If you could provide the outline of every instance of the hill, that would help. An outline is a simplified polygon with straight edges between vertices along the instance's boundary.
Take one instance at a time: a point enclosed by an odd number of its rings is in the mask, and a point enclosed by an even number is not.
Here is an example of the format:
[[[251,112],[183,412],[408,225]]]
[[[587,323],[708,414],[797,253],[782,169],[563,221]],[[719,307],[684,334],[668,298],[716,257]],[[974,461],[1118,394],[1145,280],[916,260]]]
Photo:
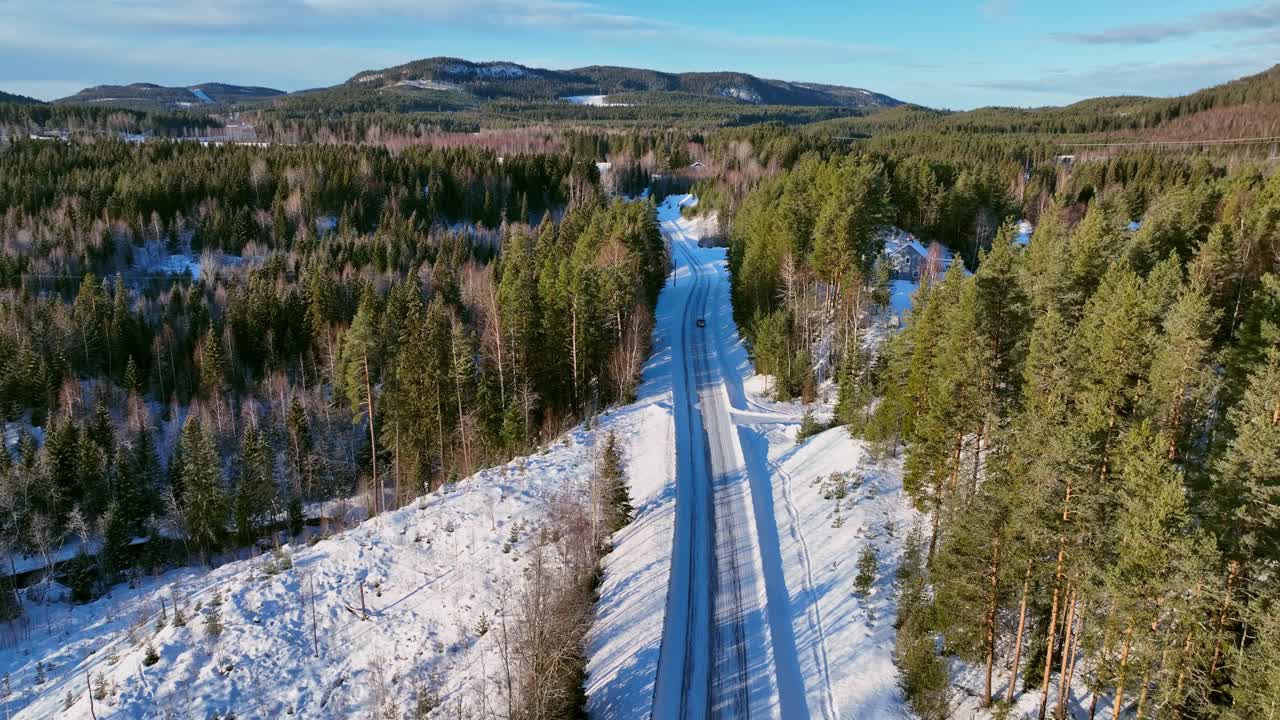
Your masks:
[[[865,117],[841,118],[809,126],[813,133],[852,136],[880,135],[904,131],[957,132],[980,134],[1059,135],[1091,135],[1159,141],[1181,141],[1272,136],[1280,134],[1280,64],[1266,71],[1181,96],[1165,98],[1137,96],[1119,96],[1092,98],[1068,105],[1032,108],[984,107],[962,112],[939,111],[912,105],[902,105]]]
[[[674,74],[645,69],[607,66],[592,66],[568,70],[547,70],[504,61],[475,62],[449,57],[436,57],[411,62],[389,68],[358,73],[345,83],[344,87],[377,90],[408,87],[424,90],[462,93],[483,99],[556,100],[575,96],[604,95],[619,93],[674,93],[724,99],[758,105],[787,105],[875,109],[900,105],[901,101],[885,95],[858,88],[763,79],[739,72],[695,72]]]
[[[267,99],[284,95],[284,91],[264,87],[236,85],[212,82],[188,86],[170,87],[149,83],[134,83],[127,85],[101,85],[84,89],[73,95],[56,100],[55,104],[88,104],[118,106],[144,110],[175,109],[222,104],[226,105]]]
[[[27,104],[45,104],[40,100],[26,96],[0,91],[0,103]]]

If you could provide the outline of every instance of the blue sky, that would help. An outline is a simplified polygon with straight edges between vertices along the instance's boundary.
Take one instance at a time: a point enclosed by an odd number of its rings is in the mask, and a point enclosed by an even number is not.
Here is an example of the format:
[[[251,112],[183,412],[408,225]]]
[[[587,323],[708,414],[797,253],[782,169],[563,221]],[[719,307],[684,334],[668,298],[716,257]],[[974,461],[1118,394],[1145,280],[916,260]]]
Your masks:
[[[930,106],[963,109],[986,105],[1040,106],[1114,94],[1175,95],[1261,70],[1280,60],[1280,2],[1237,4],[1232,0],[1074,0],[1069,3],[1043,0],[803,0],[786,3],[745,0],[301,0],[0,0],[0,89],[51,100],[90,85],[147,81],[174,86],[219,81],[292,90],[339,83],[357,72],[439,54],[478,60],[502,59],[557,69],[593,64],[625,65],[671,71],[739,70],[766,77],[859,86]]]

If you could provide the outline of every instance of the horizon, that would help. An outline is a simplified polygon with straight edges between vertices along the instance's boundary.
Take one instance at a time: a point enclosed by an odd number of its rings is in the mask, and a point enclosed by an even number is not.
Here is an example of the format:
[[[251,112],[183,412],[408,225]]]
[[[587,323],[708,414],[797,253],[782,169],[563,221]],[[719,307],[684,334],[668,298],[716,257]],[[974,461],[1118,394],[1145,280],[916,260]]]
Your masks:
[[[1089,98],[1119,95],[1176,96],[1265,70],[1273,64],[1265,49],[1280,46],[1280,3],[1243,4],[1222,8],[1204,0],[1173,0],[1159,4],[1159,22],[1153,22],[1154,2],[1119,8],[1088,0],[1069,8],[1041,8],[1023,0],[988,0],[936,8],[917,0],[902,5],[876,0],[855,11],[824,0],[791,10],[786,35],[774,32],[778,20],[772,7],[715,0],[692,9],[659,0],[638,11],[615,0],[482,0],[463,9],[450,2],[291,0],[260,6],[240,0],[104,3],[73,0],[37,6],[34,0],[11,0],[0,8],[0,90],[53,101],[88,87],[146,82],[169,87],[215,82],[270,87],[290,92],[339,84],[358,73],[439,55],[478,61],[507,61],[556,71],[599,65],[652,69],[669,73],[733,71],[770,79],[859,87],[926,107],[961,110],[994,105],[1018,107],[1061,106]]]

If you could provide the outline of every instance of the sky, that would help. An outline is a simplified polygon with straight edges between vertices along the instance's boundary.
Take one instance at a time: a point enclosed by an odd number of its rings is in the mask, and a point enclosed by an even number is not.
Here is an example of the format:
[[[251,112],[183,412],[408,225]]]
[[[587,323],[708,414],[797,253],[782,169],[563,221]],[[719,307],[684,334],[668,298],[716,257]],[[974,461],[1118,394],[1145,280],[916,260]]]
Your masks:
[[[1239,4],[1234,0],[796,0],[784,5],[770,0],[143,0],[0,0],[0,90],[53,100],[92,85],[138,82],[184,85],[216,81],[293,90],[337,84],[359,72],[441,54],[475,60],[510,60],[534,67],[565,69],[595,64],[652,68],[670,72],[735,70],[770,78],[856,86],[936,108],[965,109],[989,105],[1036,106],[1064,104],[1099,95],[1177,95],[1266,69],[1280,60],[1280,1]]]

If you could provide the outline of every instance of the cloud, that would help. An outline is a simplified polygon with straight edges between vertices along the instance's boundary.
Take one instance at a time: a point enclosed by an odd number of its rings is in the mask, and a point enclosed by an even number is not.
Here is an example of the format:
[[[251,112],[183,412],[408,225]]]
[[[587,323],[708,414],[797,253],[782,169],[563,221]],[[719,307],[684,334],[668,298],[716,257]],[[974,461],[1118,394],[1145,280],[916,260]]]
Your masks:
[[[1138,62],[1103,65],[1079,71],[1046,72],[1037,78],[999,79],[966,83],[967,87],[1021,95],[1031,94],[1081,98],[1115,95],[1143,94],[1157,96],[1178,95],[1230,80],[1260,70],[1267,63],[1256,60],[1242,60],[1234,55],[1173,62]],[[1018,105],[1032,105],[1036,102],[1023,102]]]
[[[671,28],[671,22],[611,11],[597,3],[574,0],[470,0],[464,3],[453,0],[288,0],[264,1],[240,0],[135,0],[131,2],[102,2],[95,0],[66,0],[50,10],[38,0],[13,0],[3,5],[13,9],[0,11],[0,16],[38,17],[45,14],[58,21],[130,28],[193,32],[301,30],[363,19],[398,18],[473,25],[542,28],[594,28],[650,30]]]
[[[1145,45],[1211,32],[1257,31],[1263,29],[1280,27],[1280,3],[1262,3],[1249,6],[1212,11],[1198,14],[1176,22],[1135,24],[1110,28],[1095,32],[1053,32],[1050,36],[1059,42],[1095,45]]]
[[[1020,0],[985,0],[978,5],[978,10],[981,15],[988,20],[999,20],[1007,18],[1013,13]]]
[[[1252,35],[1233,45],[1236,47],[1268,47],[1280,45],[1280,29],[1275,29],[1270,31]],[[1225,47],[1222,49],[1235,49],[1230,47]]]

